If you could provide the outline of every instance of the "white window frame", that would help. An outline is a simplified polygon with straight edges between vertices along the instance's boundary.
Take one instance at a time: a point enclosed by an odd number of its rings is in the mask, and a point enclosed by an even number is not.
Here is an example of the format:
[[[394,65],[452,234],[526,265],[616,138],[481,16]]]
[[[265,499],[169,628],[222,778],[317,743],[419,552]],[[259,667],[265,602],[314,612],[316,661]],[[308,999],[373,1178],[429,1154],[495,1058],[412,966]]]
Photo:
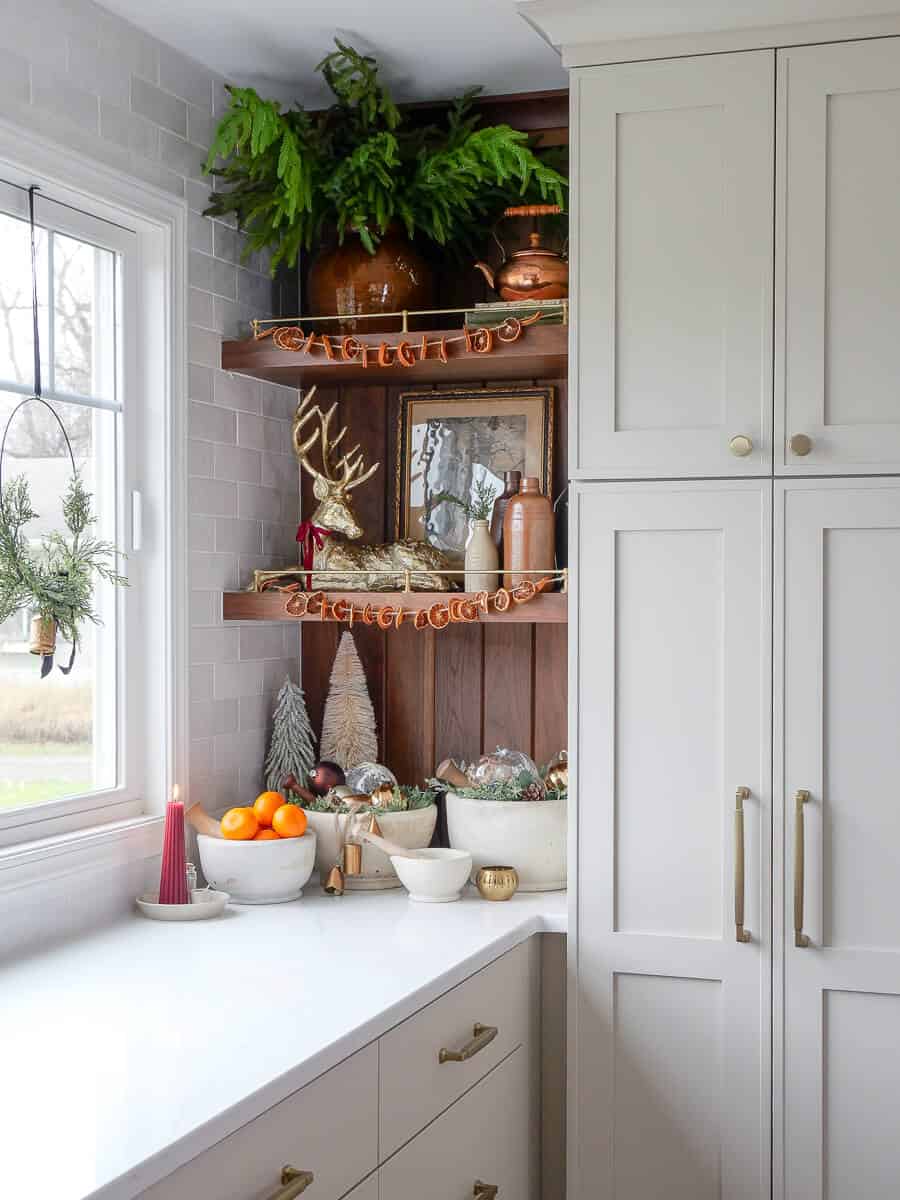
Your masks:
[[[158,849],[158,826],[173,783],[187,796],[187,633],[188,587],[186,519],[186,204],[155,188],[115,172],[0,120],[0,179],[23,188],[36,183],[48,199],[76,210],[83,235],[85,212],[130,231],[135,251],[128,258],[134,269],[124,275],[125,303],[136,311],[135,334],[123,348],[124,405],[140,415],[140,435],[125,452],[133,455],[133,477],[143,497],[142,549],[132,550],[131,506],[124,503],[118,526],[132,584],[121,635],[143,648],[144,670],[124,680],[126,728],[119,733],[125,768],[121,787],[0,814],[0,889],[76,869],[93,862],[120,862]]]

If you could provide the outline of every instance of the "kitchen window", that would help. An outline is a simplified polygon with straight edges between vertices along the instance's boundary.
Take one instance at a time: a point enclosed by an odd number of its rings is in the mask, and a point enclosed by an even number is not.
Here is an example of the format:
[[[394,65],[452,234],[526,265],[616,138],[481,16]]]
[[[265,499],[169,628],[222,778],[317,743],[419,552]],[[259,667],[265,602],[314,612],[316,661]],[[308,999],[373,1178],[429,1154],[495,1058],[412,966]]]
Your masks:
[[[130,585],[120,589],[96,579],[93,602],[102,622],[84,625],[72,672],[66,675],[71,647],[58,641],[53,671],[41,679],[39,658],[30,653],[30,613],[18,613],[0,625],[0,847],[158,813],[173,776],[174,657],[173,592],[173,505],[178,488],[173,483],[172,354],[171,258],[158,231],[99,200],[96,206],[48,182],[36,193],[35,208],[42,393],[66,427],[77,467],[93,500],[96,535],[115,544],[124,555],[118,566]],[[71,476],[71,461],[60,426],[43,405],[26,399],[33,394],[32,286],[27,187],[0,163],[0,431],[12,413],[2,465],[4,485],[20,474],[28,480],[33,509],[40,515],[24,531],[32,540],[54,530],[65,533],[61,502]]]

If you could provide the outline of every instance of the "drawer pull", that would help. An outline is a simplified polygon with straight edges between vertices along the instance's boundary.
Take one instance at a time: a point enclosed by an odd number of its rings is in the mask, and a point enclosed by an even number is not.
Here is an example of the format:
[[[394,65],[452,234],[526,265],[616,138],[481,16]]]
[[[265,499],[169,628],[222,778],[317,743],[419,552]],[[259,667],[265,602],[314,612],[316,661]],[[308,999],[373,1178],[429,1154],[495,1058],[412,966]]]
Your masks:
[[[269,1200],[293,1200],[306,1190],[314,1181],[314,1176],[312,1172],[295,1169],[289,1165],[285,1165],[282,1169],[281,1176],[281,1187],[269,1197]]]
[[[473,1037],[461,1050],[450,1050],[442,1047],[439,1052],[439,1063],[454,1062],[463,1062],[473,1057],[494,1040],[498,1033],[498,1028],[477,1023],[473,1026]]]
[[[497,1185],[487,1184],[480,1181],[476,1181],[473,1188],[473,1196],[474,1200],[493,1200],[498,1195],[499,1189]]]

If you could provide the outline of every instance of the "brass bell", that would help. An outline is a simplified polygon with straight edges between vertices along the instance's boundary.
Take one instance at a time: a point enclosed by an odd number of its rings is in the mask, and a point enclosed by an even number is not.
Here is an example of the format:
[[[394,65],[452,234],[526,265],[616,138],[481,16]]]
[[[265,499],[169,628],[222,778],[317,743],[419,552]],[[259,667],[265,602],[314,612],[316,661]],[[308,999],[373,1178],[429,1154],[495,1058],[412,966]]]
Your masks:
[[[369,823],[367,832],[379,837],[383,836],[381,828],[377,820],[375,813],[373,812]]]
[[[333,895],[342,896],[344,893],[344,876],[341,868],[335,865],[329,872],[323,884],[323,890],[328,895]]]

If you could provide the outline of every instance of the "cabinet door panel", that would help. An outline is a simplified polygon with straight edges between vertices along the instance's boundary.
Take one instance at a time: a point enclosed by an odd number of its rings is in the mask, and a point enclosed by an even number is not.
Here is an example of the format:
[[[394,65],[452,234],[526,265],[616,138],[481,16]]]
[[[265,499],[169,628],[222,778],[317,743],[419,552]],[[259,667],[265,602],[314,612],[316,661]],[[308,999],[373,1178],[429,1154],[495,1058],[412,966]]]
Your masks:
[[[781,817],[784,868],[783,939],[783,1013],[784,1070],[775,1087],[776,1194],[794,1200],[833,1200],[886,1195],[900,1174],[900,1152],[894,1102],[900,1071],[900,928],[897,897],[900,814],[895,798],[900,764],[900,628],[900,483],[891,480],[835,481],[778,483],[779,610],[785,615],[777,634],[776,654],[784,657],[783,690],[778,688],[776,781]],[[802,864],[802,931],[809,944],[794,944],[796,870]],[[804,854],[797,861],[797,825],[802,818]],[[810,793],[797,818],[797,792]]]
[[[788,473],[900,471],[900,410],[896,385],[900,372],[900,239],[896,236],[900,190],[900,38],[778,51],[778,143],[779,171],[776,411],[776,464]],[[805,457],[792,451],[790,438],[805,433],[813,445]]]
[[[765,474],[771,467],[772,196],[774,157],[774,55],[761,52],[578,69],[572,73],[573,175],[573,327],[570,369],[575,402],[570,460],[578,477],[609,477]],[[746,435],[754,445],[748,456],[736,456],[728,444],[734,435]]]
[[[569,940],[577,983],[570,1017],[576,1045],[569,1117],[573,1195],[639,1200],[659,1194],[683,1200],[760,1200],[769,1190],[769,1070],[771,483],[746,480],[733,482],[578,484],[573,509],[577,619],[575,745],[578,901]],[[750,938],[738,942],[735,920],[736,870],[744,862],[744,922]],[[735,813],[737,788],[750,789],[743,803],[744,854],[739,856]]]

